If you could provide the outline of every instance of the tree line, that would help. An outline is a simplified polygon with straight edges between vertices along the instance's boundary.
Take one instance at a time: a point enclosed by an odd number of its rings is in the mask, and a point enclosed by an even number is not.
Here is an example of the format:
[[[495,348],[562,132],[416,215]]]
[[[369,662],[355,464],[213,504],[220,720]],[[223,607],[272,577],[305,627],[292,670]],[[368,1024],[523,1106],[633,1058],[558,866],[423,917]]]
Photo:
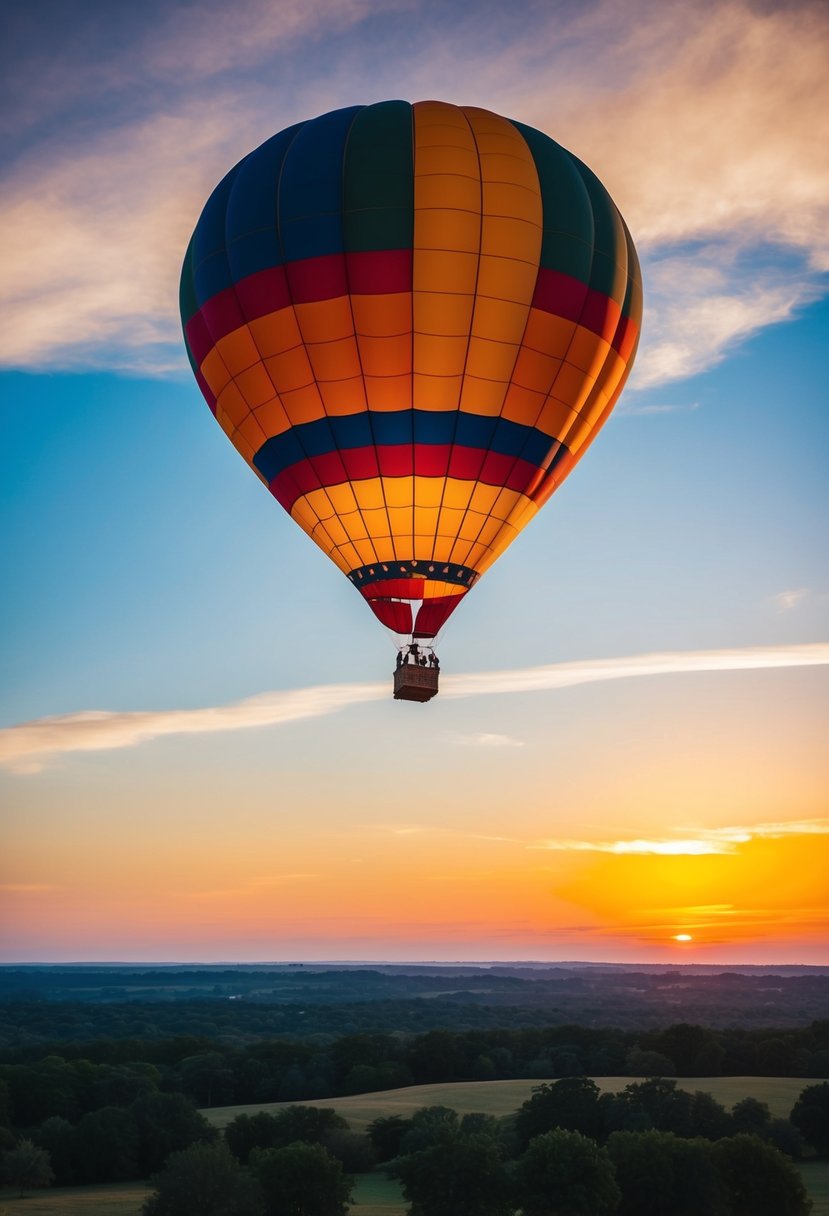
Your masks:
[[[423,1107],[410,1118],[392,1115],[376,1118],[365,1133],[354,1133],[335,1110],[297,1105],[273,1113],[239,1114],[220,1136],[181,1095],[153,1095],[136,1100],[129,1108],[109,1108],[83,1117],[69,1134],[56,1116],[5,1152],[6,1177],[23,1188],[67,1180],[67,1170],[79,1168],[84,1181],[102,1169],[101,1181],[154,1174],[155,1190],[143,1207],[148,1216],[280,1216],[344,1216],[352,1199],[353,1176],[380,1167],[399,1180],[411,1216],[528,1216],[740,1216],[807,1216],[811,1206],[790,1156],[808,1148],[829,1157],[829,1083],[805,1086],[788,1120],[773,1120],[766,1104],[747,1097],[728,1111],[707,1093],[681,1091],[672,1079],[652,1078],[629,1084],[618,1094],[602,1093],[589,1077],[572,1077],[541,1085],[513,1116],[501,1119],[485,1114],[460,1115],[444,1106]]]
[[[719,1030],[682,1023],[646,1033],[573,1026],[465,1032],[431,1031],[421,1035],[348,1035],[332,1039],[262,1039],[242,1046],[229,1046],[198,1035],[155,1039],[132,1038],[62,1043],[59,1050],[29,1047],[0,1050],[0,1124],[29,1127],[53,1115],[73,1121],[102,1106],[126,1106],[147,1092],[180,1093],[200,1107],[287,1101],[301,1102],[427,1083],[578,1076],[717,1076],[740,1075],[829,1078],[829,1020],[796,1030]]]

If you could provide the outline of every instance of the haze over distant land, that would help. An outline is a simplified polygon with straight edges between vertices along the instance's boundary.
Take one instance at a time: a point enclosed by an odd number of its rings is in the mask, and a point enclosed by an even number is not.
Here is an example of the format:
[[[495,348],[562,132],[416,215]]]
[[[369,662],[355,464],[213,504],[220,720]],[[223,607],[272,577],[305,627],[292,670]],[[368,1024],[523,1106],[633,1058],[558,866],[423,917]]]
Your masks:
[[[262,1009],[277,1010],[280,1033],[343,1032],[346,1022],[380,1033],[409,1030],[566,1025],[614,1026],[665,1025],[678,1021],[733,1027],[806,1026],[829,1016],[829,967],[776,966],[678,967],[655,964],[516,963],[322,964],[89,964],[0,967],[0,1003],[5,1021],[24,1035],[30,1003],[67,1004],[66,1020],[46,1010],[45,1021],[61,1023],[55,1035],[72,1037],[71,1022],[77,1020],[104,1036],[124,1018],[124,1008],[163,1027],[174,1024],[178,1006],[181,1019],[199,1018],[198,1008],[208,1002],[218,1025],[230,1020],[237,1029],[261,1019]]]
[[[242,1],[231,10],[216,0],[70,5],[34,0],[5,15],[2,223],[0,481],[0,563],[12,592],[0,597],[0,914],[6,963],[107,959],[238,963],[397,959],[387,966],[477,967],[600,968],[800,971],[806,987],[829,965],[826,707],[829,583],[825,332],[829,323],[829,9],[820,2],[762,5],[746,0],[516,3],[389,0]],[[457,611],[440,643],[442,694],[427,706],[395,704],[389,694],[395,655],[355,591],[288,519],[227,443],[194,386],[181,341],[175,296],[182,254],[207,195],[230,166],[278,129],[335,108],[396,96],[486,107],[546,131],[594,169],[621,208],[642,257],[646,306],[637,368],[614,416],[567,482]]]

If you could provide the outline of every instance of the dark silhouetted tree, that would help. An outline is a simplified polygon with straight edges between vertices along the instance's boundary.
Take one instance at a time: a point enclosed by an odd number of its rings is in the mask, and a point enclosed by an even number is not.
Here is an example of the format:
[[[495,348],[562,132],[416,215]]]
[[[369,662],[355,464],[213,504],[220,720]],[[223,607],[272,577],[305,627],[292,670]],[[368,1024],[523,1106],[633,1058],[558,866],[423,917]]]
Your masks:
[[[69,1121],[57,1116],[44,1121],[35,1131],[32,1138],[37,1145],[48,1152],[54,1175],[54,1182],[61,1187],[76,1181],[76,1165],[75,1161],[76,1149],[75,1129]]]
[[[808,1198],[799,1172],[781,1152],[755,1136],[739,1135],[719,1141],[711,1146],[715,1162],[727,1193],[731,1216],[808,1216],[812,1205]]]
[[[402,1138],[400,1149],[401,1154],[408,1155],[422,1151],[457,1135],[460,1123],[457,1112],[450,1108],[439,1105],[419,1108],[414,1114],[410,1122],[410,1126]]]
[[[75,1149],[74,1153],[76,1176],[79,1181],[92,1182],[122,1181],[136,1178],[138,1170],[139,1146],[138,1126],[131,1111],[115,1107],[105,1107],[85,1114],[75,1129]]]
[[[369,1173],[377,1163],[377,1157],[370,1138],[365,1134],[343,1129],[335,1129],[324,1134],[321,1143],[331,1155],[341,1162],[344,1172],[349,1175]]]
[[[676,1068],[672,1060],[662,1053],[650,1050],[644,1050],[638,1047],[633,1047],[625,1058],[624,1067],[626,1074],[638,1077],[676,1077]]]
[[[723,1105],[715,1100],[711,1094],[703,1091],[696,1091],[691,1095],[690,1114],[690,1134],[710,1140],[716,1140],[732,1134],[734,1130],[731,1117]]]
[[[401,1181],[405,1197],[410,1205],[409,1216],[512,1216],[511,1184],[497,1144],[489,1135],[474,1134],[463,1137],[458,1127],[444,1126],[437,1140],[428,1147],[408,1156],[401,1157],[394,1165],[393,1174]]]
[[[251,1155],[250,1166],[263,1191],[267,1216],[345,1216],[352,1199],[350,1180],[344,1175],[341,1163],[330,1155],[321,1145],[297,1142],[278,1149],[255,1149]]]
[[[210,1143],[216,1139],[217,1133],[187,1098],[180,1094],[151,1093],[138,1098],[130,1108],[138,1127],[139,1145],[139,1170],[144,1177],[161,1169],[170,1154],[185,1149],[195,1142]]]
[[[267,1148],[274,1147],[280,1138],[275,1116],[263,1110],[252,1115],[243,1113],[235,1117],[225,1128],[225,1137],[228,1147],[242,1164],[246,1164],[252,1151],[257,1148]]]
[[[688,1137],[693,1133],[692,1096],[685,1091],[677,1088],[676,1081],[664,1078],[653,1078],[627,1086],[614,1100],[617,1117],[621,1112],[622,1122],[615,1125],[624,1130],[647,1130],[642,1121],[648,1121],[655,1130],[671,1132],[679,1136]]]
[[[26,1190],[44,1188],[50,1186],[54,1177],[48,1152],[38,1146],[30,1139],[24,1138],[19,1141],[16,1146],[3,1154],[2,1171],[5,1179],[9,1184],[17,1189],[20,1198],[24,1197]]]
[[[763,1135],[771,1122],[771,1113],[767,1104],[752,1097],[746,1097],[735,1104],[732,1110],[732,1120],[735,1133]]]
[[[829,1081],[820,1084],[808,1086],[803,1089],[792,1110],[790,1120],[820,1156],[829,1156]]]
[[[240,1165],[224,1144],[195,1144],[185,1150],[171,1154],[165,1167],[153,1180],[156,1190],[144,1203],[142,1216],[253,1216],[265,1216],[265,1205],[260,1185]]]
[[[620,1191],[615,1179],[614,1167],[606,1151],[581,1133],[559,1128],[535,1137],[518,1163],[516,1174],[516,1196],[524,1216],[602,1216],[616,1212],[620,1198]]]
[[[619,1216],[724,1216],[728,1213],[724,1192],[712,1154],[712,1145],[707,1141],[682,1139],[673,1134],[651,1130],[643,1132],[616,1132],[608,1139],[607,1150],[616,1170],[616,1179],[621,1191]]]
[[[537,1087],[530,1098],[520,1108],[515,1119],[515,1128],[519,1146],[526,1147],[534,1137],[557,1128],[581,1133],[586,1136],[596,1138],[600,1133],[602,1120],[599,1102],[600,1092],[595,1082],[586,1077],[571,1077]]]
[[[367,1131],[375,1150],[378,1162],[383,1163],[391,1160],[399,1155],[402,1138],[411,1126],[411,1120],[398,1116],[380,1116],[368,1125]]]

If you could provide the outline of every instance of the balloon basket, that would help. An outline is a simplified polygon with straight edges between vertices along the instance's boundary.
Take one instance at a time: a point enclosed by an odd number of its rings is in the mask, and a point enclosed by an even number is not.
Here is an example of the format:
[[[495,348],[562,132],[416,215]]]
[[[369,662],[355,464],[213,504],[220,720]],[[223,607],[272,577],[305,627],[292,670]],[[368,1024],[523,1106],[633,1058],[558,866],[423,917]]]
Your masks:
[[[411,664],[403,664],[394,671],[394,699],[421,702],[425,702],[437,695],[438,691],[439,670],[434,667]]]

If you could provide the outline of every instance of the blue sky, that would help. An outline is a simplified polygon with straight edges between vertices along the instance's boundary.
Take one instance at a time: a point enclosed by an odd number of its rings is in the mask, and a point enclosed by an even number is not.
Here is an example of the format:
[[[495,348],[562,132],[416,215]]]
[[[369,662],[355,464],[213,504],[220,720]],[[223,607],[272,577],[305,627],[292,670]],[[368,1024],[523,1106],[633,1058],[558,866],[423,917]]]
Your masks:
[[[764,649],[825,644],[828,600],[826,364],[829,170],[825,160],[829,23],[821,6],[590,4],[257,3],[220,5],[32,4],[8,17],[2,226],[7,244],[1,330],[3,568],[10,588],[0,601],[3,727],[92,710],[111,716],[93,723],[56,722],[41,749],[7,728],[0,737],[0,798],[7,808],[4,886],[13,933],[6,957],[72,957],[74,944],[56,929],[58,905],[80,929],[76,949],[111,958],[120,940],[88,929],[104,908],[88,895],[108,875],[145,885],[153,867],[124,862],[143,832],[170,832],[182,849],[198,823],[215,862],[236,827],[295,856],[294,877],[348,825],[347,849],[372,854],[369,885],[398,864],[366,841],[411,842],[422,833],[514,834],[528,851],[546,839],[582,843],[715,835],[740,824],[765,839],[783,821],[825,840],[826,648],[795,669],[768,670]],[[361,600],[253,478],[211,418],[190,375],[177,327],[176,292],[181,255],[205,197],[226,168],[273,131],[332,107],[396,95],[482,105],[543,128],[587,161],[611,189],[642,253],[646,300],[643,341],[631,385],[588,458],[458,611],[440,648],[445,673],[498,672],[667,652],[753,652],[755,669],[641,678],[438,701],[424,710],[365,697],[338,712],[273,725],[184,734],[165,712],[226,706],[265,693],[388,681],[395,652]],[[225,958],[390,953],[376,910],[336,949],[322,930],[228,939]],[[203,927],[191,937],[148,933],[119,956],[205,956]],[[649,938],[585,937],[580,956],[645,956]],[[504,951],[557,956],[576,947],[550,931],[518,933]],[[445,929],[446,951],[492,957],[492,925],[464,935]],[[410,956],[441,953],[441,933],[416,926]],[[98,859],[79,887],[66,877],[77,848]],[[235,871],[255,881],[256,853],[234,858]],[[146,712],[143,735],[111,715]],[[763,946],[742,936],[743,954]]]

